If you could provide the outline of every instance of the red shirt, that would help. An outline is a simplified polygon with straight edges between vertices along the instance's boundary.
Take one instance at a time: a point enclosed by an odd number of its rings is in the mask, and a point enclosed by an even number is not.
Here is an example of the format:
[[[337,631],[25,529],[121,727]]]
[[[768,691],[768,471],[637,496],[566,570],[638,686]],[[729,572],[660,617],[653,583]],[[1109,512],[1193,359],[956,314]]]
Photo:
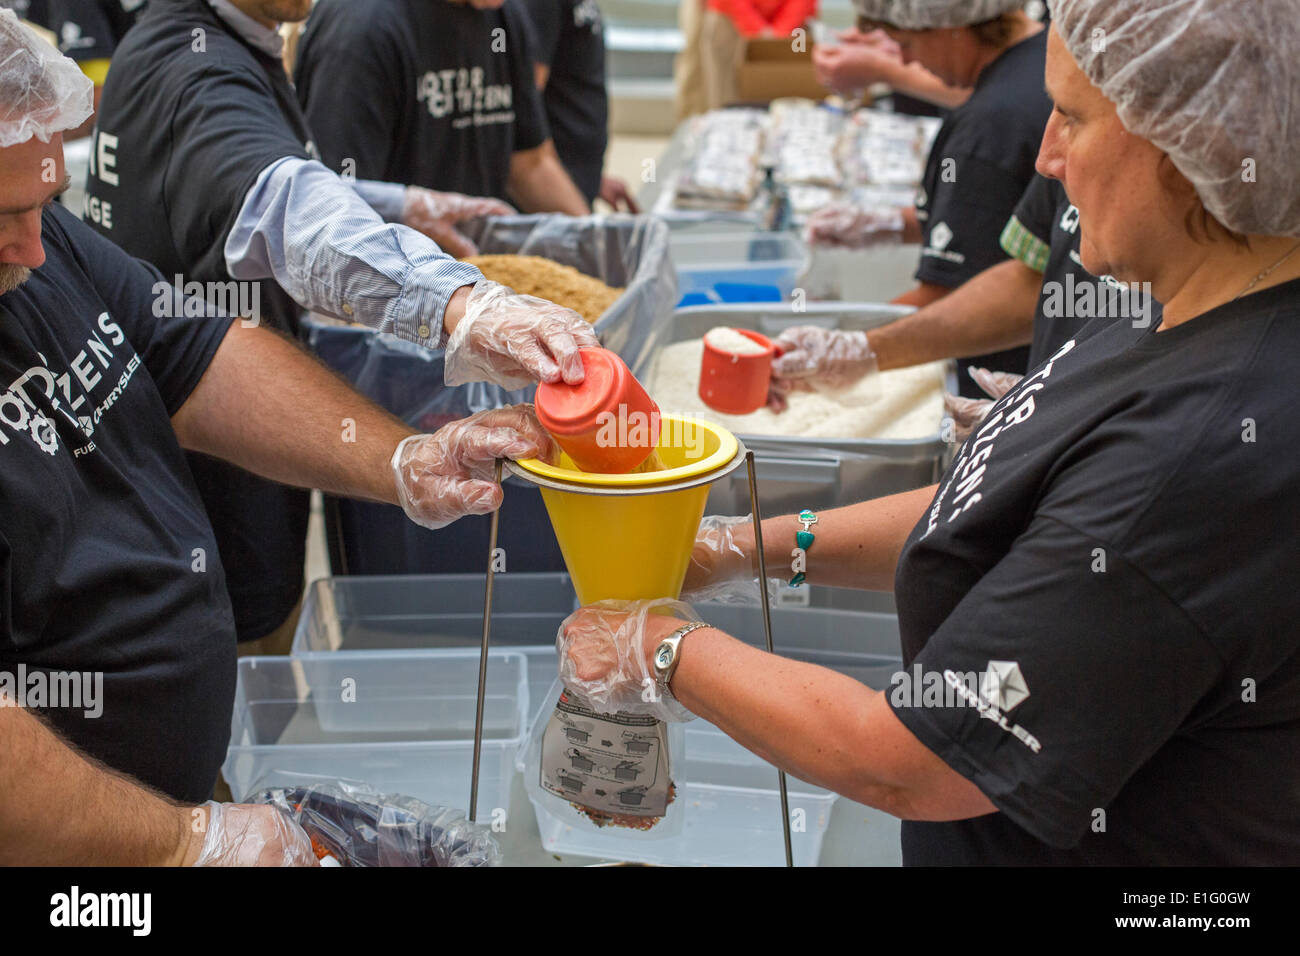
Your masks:
[[[757,37],[765,28],[769,28],[778,36],[788,36],[792,30],[804,24],[807,19],[815,15],[817,7],[817,0],[707,0],[707,7],[723,14],[731,20],[740,34],[747,38]]]

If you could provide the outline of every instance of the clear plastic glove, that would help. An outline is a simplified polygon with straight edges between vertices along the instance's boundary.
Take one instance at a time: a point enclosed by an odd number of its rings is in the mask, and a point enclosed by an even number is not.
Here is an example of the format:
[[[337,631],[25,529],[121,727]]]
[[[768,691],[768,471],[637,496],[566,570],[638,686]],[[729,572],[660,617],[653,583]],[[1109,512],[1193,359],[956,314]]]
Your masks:
[[[536,418],[532,405],[520,405],[485,411],[441,427],[436,433],[410,436],[399,444],[391,459],[400,504],[410,520],[428,529],[443,528],[463,516],[490,513],[500,506],[504,492],[493,479],[495,459],[550,458],[554,451],[551,438]]]
[[[780,354],[773,362],[769,407],[778,412],[785,410],[787,393],[800,390],[843,388],[878,370],[877,358],[864,331],[831,330],[812,326],[798,326],[784,331],[774,340]]]
[[[1004,372],[994,372],[981,368],[969,367],[968,371],[972,378],[986,394],[990,395],[991,399],[972,399],[945,393],[944,398],[945,409],[953,421],[953,441],[960,443],[965,441],[971,433],[987,416],[994,404],[1023,378],[1020,374]]]
[[[968,367],[968,372],[975,383],[988,395],[995,400],[999,399],[1018,383],[1023,378],[1022,374],[1006,372],[995,372],[984,368]]]
[[[307,833],[281,811],[273,807],[222,803],[209,801],[201,806],[205,836],[202,848],[193,865],[205,867],[266,866],[317,866],[318,862]]]
[[[684,722],[695,718],[686,708],[659,688],[650,665],[650,657],[661,641],[679,627],[700,619],[688,604],[665,598],[646,601],[604,601],[579,609],[561,623],[556,641],[562,681],[579,703],[601,714],[624,713],[646,715],[670,722]]]
[[[732,603],[730,597],[746,597],[745,604],[755,601],[752,515],[745,516],[706,516],[702,519],[695,541],[683,586],[682,599],[692,604],[708,602]]]
[[[472,197],[456,193],[439,192],[416,186],[407,186],[405,193],[402,220],[403,224],[424,234],[436,242],[443,251],[458,258],[476,255],[478,251],[474,243],[455,228],[457,223],[477,217],[509,215],[517,212],[508,204],[494,198]]]
[[[903,210],[897,207],[865,207],[844,201],[837,201],[822,207],[809,216],[805,231],[805,237],[808,244],[842,248],[859,249],[875,245],[901,242],[905,226]]]
[[[518,294],[506,286],[484,279],[473,285],[464,314],[446,344],[444,379],[449,386],[483,380],[512,390],[538,382],[578,384],[585,378],[579,348],[600,346],[591,325],[576,312],[540,298]]]

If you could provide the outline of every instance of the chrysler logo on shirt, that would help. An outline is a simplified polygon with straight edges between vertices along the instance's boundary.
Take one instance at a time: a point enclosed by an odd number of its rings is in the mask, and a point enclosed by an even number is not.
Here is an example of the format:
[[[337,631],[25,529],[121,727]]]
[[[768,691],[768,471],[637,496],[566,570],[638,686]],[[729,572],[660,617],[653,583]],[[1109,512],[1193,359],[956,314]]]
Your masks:
[[[946,248],[953,238],[953,233],[950,227],[947,226],[945,222],[940,222],[933,228],[930,238],[930,244],[932,248],[942,251]]]
[[[1029,693],[1017,662],[991,661],[981,681],[981,689],[978,695],[964,684],[961,676],[950,669],[944,671],[944,679],[967,704],[977,709],[981,718],[990,720],[1025,744],[1034,753],[1041,752],[1041,742],[1022,726],[1009,720],[1007,712],[1028,697]]]
[[[1009,712],[1030,695],[1017,662],[1005,661],[990,661],[981,683],[981,694],[984,698],[1004,712]]]

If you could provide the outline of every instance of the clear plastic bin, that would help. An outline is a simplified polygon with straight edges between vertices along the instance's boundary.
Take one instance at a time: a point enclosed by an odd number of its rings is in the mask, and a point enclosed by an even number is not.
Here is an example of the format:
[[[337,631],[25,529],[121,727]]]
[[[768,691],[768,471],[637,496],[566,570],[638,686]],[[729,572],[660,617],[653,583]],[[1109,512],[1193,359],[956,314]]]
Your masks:
[[[537,781],[537,721],[547,719],[560,686],[555,682],[543,697],[535,698],[528,746],[522,749],[517,766],[524,774],[524,785],[534,808],[543,845],[549,852],[670,865],[785,865],[777,770],[705,721],[696,720],[685,725],[685,763],[674,768],[685,815],[681,835],[650,841],[641,834],[590,825],[564,808],[557,810]],[[877,689],[888,689],[892,676],[901,669],[897,620],[891,613],[811,607],[799,609],[775,608],[771,611],[776,652],[830,668]],[[837,796],[832,792],[787,776],[795,866],[816,866]],[[764,647],[761,611],[756,607],[701,604],[696,608],[706,621],[749,643]]]
[[[311,667],[315,658],[339,653],[412,652],[441,648],[481,646],[485,574],[451,575],[383,575],[327,578],[314,581],[309,587],[290,653]],[[499,573],[494,579],[491,648],[511,648],[526,656],[530,697],[534,699],[548,690],[558,671],[554,640],[561,623],[576,607],[576,596],[568,573]]]
[[[654,863],[729,865],[784,865],[776,770],[702,720],[686,724],[684,781],[678,798],[686,812],[681,835],[657,840],[619,838],[619,830],[578,831],[571,817],[535,811],[543,844],[549,852]],[[446,648],[461,645],[477,667],[484,581],[481,575],[332,578],[311,585],[292,651],[302,666],[323,658],[338,662],[447,654]],[[781,592],[771,614],[776,652],[832,668],[880,690],[901,667],[897,622],[890,595],[807,586]],[[558,668],[554,640],[559,624],[575,605],[568,575],[510,573],[496,576],[489,683],[500,671],[496,656],[503,653],[524,658],[531,714],[512,754],[520,770],[526,764],[527,734],[538,716],[549,716]],[[816,865],[836,798],[830,792],[790,779],[790,809],[802,811],[803,831],[792,834],[796,865]],[[757,606],[697,605],[704,619],[756,647],[765,645],[761,611]],[[459,807],[468,799],[469,765],[467,756],[452,796]],[[496,765],[486,759],[479,819],[487,818],[488,780]],[[474,676],[468,680],[470,730],[472,734]],[[401,765],[381,768],[385,774],[402,772]],[[537,783],[524,780],[529,796]]]
[[[729,303],[789,302],[805,264],[805,248],[800,239],[792,233],[772,232],[733,232],[672,234],[669,246],[678,281],[679,307]]]
[[[410,650],[480,645],[486,580],[485,574],[348,576],[320,579],[310,584],[290,652],[297,657],[321,652]],[[505,573],[494,575],[492,634],[492,647],[539,644],[554,640],[559,624],[575,607],[575,592],[567,572]]]
[[[382,792],[403,793],[433,804],[466,809],[470,792],[479,654],[473,649],[449,649],[412,654],[392,651],[369,654],[318,655],[310,661],[276,656],[240,659],[230,746],[222,771],[237,801],[264,787],[344,779],[363,782]],[[508,808],[514,759],[524,733],[529,706],[524,654],[497,650],[489,656],[480,782],[479,817],[485,820],[495,808]]]

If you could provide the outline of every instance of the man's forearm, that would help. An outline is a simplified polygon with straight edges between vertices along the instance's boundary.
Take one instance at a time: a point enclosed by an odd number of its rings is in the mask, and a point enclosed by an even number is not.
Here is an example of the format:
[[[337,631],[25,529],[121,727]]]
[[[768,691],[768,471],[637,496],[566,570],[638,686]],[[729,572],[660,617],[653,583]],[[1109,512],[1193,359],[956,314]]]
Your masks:
[[[301,487],[314,487],[337,495],[396,504],[396,487],[389,463],[397,444],[415,431],[363,396],[290,341],[264,328],[248,328],[237,322],[232,325],[198,386],[172,420],[182,446],[231,462],[271,480]]]
[[[984,271],[937,301],[887,325],[868,332],[868,339],[882,371],[950,358],[995,352],[1029,343],[1032,338],[1033,319],[1043,276],[1016,259],[1010,259]]]
[[[509,191],[519,207],[528,212],[558,212],[575,216],[590,215],[590,207],[565,170],[556,153],[553,145],[549,140],[537,148],[517,153],[510,160]]]
[[[196,858],[201,836],[193,832],[191,811],[78,753],[39,720],[23,710],[13,706],[0,709],[0,865],[178,865]]]

